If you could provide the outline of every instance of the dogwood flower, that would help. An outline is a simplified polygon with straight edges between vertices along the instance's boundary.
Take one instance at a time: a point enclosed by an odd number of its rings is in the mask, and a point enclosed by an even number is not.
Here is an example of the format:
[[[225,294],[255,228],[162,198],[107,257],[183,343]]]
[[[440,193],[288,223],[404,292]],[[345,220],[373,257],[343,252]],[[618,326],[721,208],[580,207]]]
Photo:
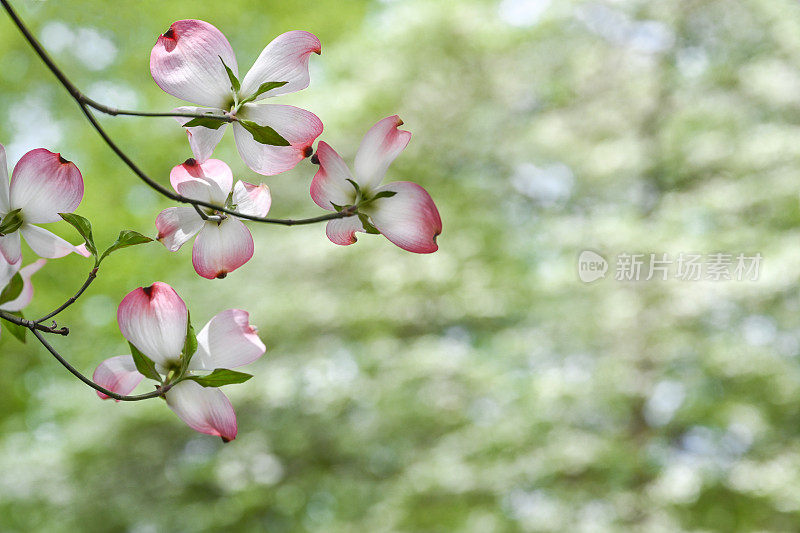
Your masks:
[[[153,362],[158,373],[168,379],[173,378],[184,362],[182,353],[186,339],[189,317],[186,305],[173,288],[161,281],[132,291],[121,301],[117,315],[120,329],[124,337],[138,350]],[[197,335],[197,349],[189,361],[186,376],[198,376],[216,369],[228,369],[248,364],[261,357],[266,349],[253,326],[249,324],[249,313],[236,309],[229,309],[214,316]],[[174,413],[193,429],[199,432],[221,437],[226,442],[234,439],[238,433],[235,413],[229,399],[217,387],[206,387],[191,379],[182,379],[164,394],[167,404]],[[104,360],[94,371],[93,380],[107,389],[126,396],[139,384],[144,376],[138,372],[132,355],[121,355]],[[108,395],[98,392],[100,398],[107,399]]]
[[[159,37],[151,52],[150,67],[153,79],[167,93],[203,107],[188,106],[176,108],[175,112],[226,114],[232,118],[235,141],[242,160],[255,172],[265,175],[274,175],[288,170],[313,153],[312,143],[324,130],[319,118],[311,112],[288,105],[270,105],[257,102],[263,99],[299,91],[309,86],[309,57],[311,53],[321,54],[321,44],[316,36],[306,31],[291,31],[278,36],[266,46],[242,81],[238,81],[238,64],[230,43],[215,26],[200,20],[181,20],[173,23],[167,31]],[[210,119],[196,119],[176,117],[181,125],[186,126],[190,145],[196,160],[202,163],[210,157],[225,131],[227,123]]]
[[[442,223],[436,206],[427,191],[415,183],[403,181],[380,185],[391,162],[404,150],[411,138],[411,133],[397,128],[404,123],[395,115],[380,120],[365,135],[355,157],[355,177],[338,153],[325,142],[320,141],[313,162],[319,163],[319,169],[312,180],[310,192],[315,203],[324,209],[340,211],[348,206],[357,206],[359,215],[329,221],[326,228],[327,237],[335,244],[348,245],[356,242],[355,232],[381,233],[390,241],[405,250],[418,253],[430,253],[438,250],[436,239],[442,230]]]
[[[0,228],[0,253],[8,263],[17,264],[21,257],[21,236],[36,254],[45,258],[58,258],[74,252],[87,257],[91,255],[84,246],[74,246],[63,239],[33,224],[53,222],[62,220],[58,213],[69,213],[75,210],[82,200],[84,186],[81,173],[75,165],[58,154],[42,148],[35,149],[23,155],[14,168],[10,183],[7,172],[5,149],[0,145]]]
[[[165,209],[156,217],[157,238],[169,251],[176,251],[193,236],[198,235],[193,246],[192,260],[194,268],[199,275],[208,279],[221,278],[244,264],[254,255],[254,243],[250,231],[238,218],[206,208],[200,208],[210,219],[204,220],[193,206],[180,206]],[[173,168],[170,174],[170,180],[173,187],[179,194],[197,200],[201,200],[233,208],[242,213],[261,217],[266,216],[270,209],[271,199],[269,188],[263,184],[256,185],[239,180],[234,187],[231,169],[222,160],[210,159],[203,163],[191,159]]]
[[[28,305],[33,299],[34,289],[31,280],[32,275],[44,266],[46,260],[40,259],[31,264],[21,268],[22,259],[20,258],[16,263],[9,263],[0,255],[0,294],[9,284],[18,272],[22,281],[22,288],[18,295],[13,299],[0,304],[0,310],[11,312],[16,312],[20,311]]]

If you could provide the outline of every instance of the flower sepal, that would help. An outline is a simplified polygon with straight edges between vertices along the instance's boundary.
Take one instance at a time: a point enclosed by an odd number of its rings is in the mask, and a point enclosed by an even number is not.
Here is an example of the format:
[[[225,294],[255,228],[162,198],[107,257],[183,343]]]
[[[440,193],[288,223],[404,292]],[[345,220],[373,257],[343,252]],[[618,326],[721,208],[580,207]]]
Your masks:
[[[181,361],[178,379],[182,378],[186,373],[192,358],[197,351],[198,343],[196,333],[191,322],[191,317],[189,313],[186,338],[180,360]]]
[[[225,385],[243,383],[253,377],[251,374],[222,368],[216,368],[209,374],[203,376],[191,375],[185,376],[182,380],[192,380],[204,387],[219,387]]]
[[[28,329],[27,327],[8,321],[4,321],[3,328],[10,332],[17,339],[24,344],[26,343],[26,336]],[[25,318],[21,311],[9,312],[13,315],[23,319]]]
[[[148,357],[141,352],[133,343],[129,342],[129,346],[136,369],[139,373],[148,378],[153,379],[163,384],[163,381],[160,374],[156,369],[155,363]]]
[[[17,271],[0,293],[0,305],[17,299],[23,291],[24,286],[24,282],[21,274]]]
[[[24,221],[22,216],[21,209],[16,209],[11,211],[5,215],[0,223],[0,236],[12,233],[22,227]]]

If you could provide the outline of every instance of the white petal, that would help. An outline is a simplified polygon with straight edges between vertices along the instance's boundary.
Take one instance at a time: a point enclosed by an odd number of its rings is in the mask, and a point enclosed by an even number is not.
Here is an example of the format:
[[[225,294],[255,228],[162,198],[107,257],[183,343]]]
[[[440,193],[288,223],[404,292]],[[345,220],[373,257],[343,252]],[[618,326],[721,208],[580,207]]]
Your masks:
[[[7,171],[7,160],[4,146],[0,143],[0,214],[3,214],[11,210],[9,202],[9,179]]]
[[[195,159],[188,159],[184,163],[174,166],[170,173],[170,181],[173,187],[179,194],[192,199],[215,203],[221,206],[225,203],[233,185],[233,176],[230,167],[221,160],[209,159],[200,164]]]
[[[369,216],[372,223],[385,237],[402,249],[417,253],[431,253],[438,250],[436,239],[442,231],[441,219],[437,209],[429,194],[420,186],[411,182],[393,182],[378,188],[375,192],[391,191],[396,193],[393,197],[381,197],[361,210]]]
[[[253,216],[264,217],[268,214],[271,204],[271,194],[268,186],[262,183],[257,185],[240,181],[235,184],[232,198],[233,202],[236,206],[236,211]]]
[[[265,47],[245,77],[242,81],[241,92],[242,96],[246,98],[255,93],[263,83],[272,82],[289,82],[285,85],[258,95],[258,99],[296,92],[309,86],[309,58],[311,53],[320,54],[321,46],[319,39],[314,35],[305,31],[289,31],[277,37]]]
[[[291,106],[263,104],[245,104],[238,114],[240,118],[251,120],[260,125],[270,126],[290,143],[290,146],[278,146],[266,145],[255,141],[252,135],[237,122],[233,123],[234,134],[237,148],[244,162],[254,171],[263,175],[273,175],[291,169],[300,161],[313,153],[312,143],[323,132],[323,125],[319,118],[311,112]]]
[[[32,275],[42,268],[47,261],[43,259],[39,259],[33,263],[22,268],[19,272],[23,282],[23,289],[17,298],[3,304],[0,309],[7,311],[14,312],[22,310],[33,300],[34,290],[31,280]],[[2,290],[3,285],[0,285],[0,290]]]
[[[265,353],[266,347],[258,336],[256,328],[249,323],[249,315],[246,311],[235,309],[229,309],[218,314],[209,321],[197,335],[198,343],[198,350],[190,362],[189,370],[213,370],[217,368],[233,368],[244,365],[256,360]]]
[[[117,316],[120,329],[124,337],[145,355],[152,359],[156,364],[165,367],[171,363],[177,362],[185,344],[188,324],[188,311],[185,304],[172,287],[162,282],[156,282],[149,287],[136,289],[128,294],[119,305]]]
[[[22,208],[24,220],[29,223],[44,223],[62,220],[58,213],[73,212],[81,202],[84,191],[83,179],[75,164],[65,159],[59,154],[51,152],[43,148],[37,148],[23,155],[14,168],[10,184],[10,204],[13,209]]]
[[[333,243],[340,245],[349,245],[356,242],[355,232],[365,232],[363,225],[358,216],[347,217],[328,221],[326,228],[326,234]]]
[[[10,264],[0,253],[0,293],[20,269],[22,261],[22,259]]]
[[[0,252],[6,261],[12,263],[17,263],[21,261],[21,247],[20,234],[19,230],[14,232],[0,237]]]
[[[83,248],[73,245],[47,230],[31,224],[24,224],[20,229],[21,236],[35,253],[41,257],[46,258],[59,258],[74,252],[85,257],[88,252]]]
[[[155,223],[158,231],[158,235],[157,239],[171,252],[175,252],[185,243],[195,235],[202,229],[204,222],[193,207],[183,206],[166,208],[158,215]]]
[[[104,360],[95,370],[92,378],[96,383],[109,390],[121,395],[127,395],[134,390],[136,386],[140,383],[144,376],[137,371],[132,356],[128,355],[121,355]],[[107,399],[110,397],[100,391],[96,391],[98,396],[103,399]]]
[[[221,390],[211,387],[204,387],[193,381],[187,380],[179,383],[169,390],[165,396],[168,405],[174,413],[193,429],[199,432],[211,435],[219,436],[225,441],[231,441],[236,437],[238,428],[235,413],[230,402]]]
[[[151,51],[150,62],[151,73],[155,82],[166,92],[181,99],[201,105],[221,108],[226,107],[232,96],[231,84],[222,61],[238,76],[238,67],[234,53],[227,39],[217,28],[206,22],[198,20],[180,20],[172,24],[167,32],[161,35]]]
[[[192,257],[193,266],[198,274],[208,279],[223,278],[229,273],[243,265],[252,258],[254,251],[254,244],[251,233],[241,221],[233,217],[229,217],[220,222],[206,221],[203,227],[194,243]]]
[[[395,115],[380,120],[367,132],[360,145],[355,158],[354,168],[358,183],[362,188],[368,190],[379,185],[392,161],[404,150],[411,138],[411,133],[397,128],[404,123]]]
[[[227,123],[222,122],[218,128],[214,129],[201,126],[186,128],[190,146],[195,159],[201,164],[211,157],[215,148],[223,136],[227,126]],[[177,112],[196,113],[203,114],[211,112],[218,115],[223,114],[223,109],[213,108],[184,106],[173,109]],[[175,117],[182,126],[193,119],[188,117]]]
[[[349,169],[337,152],[324,141],[319,141],[317,148],[316,156],[319,168],[312,181],[310,189],[310,193],[315,203],[325,209],[333,211],[335,209],[333,205],[344,206],[355,204],[356,196],[356,191],[353,185],[348,180],[353,180]]]

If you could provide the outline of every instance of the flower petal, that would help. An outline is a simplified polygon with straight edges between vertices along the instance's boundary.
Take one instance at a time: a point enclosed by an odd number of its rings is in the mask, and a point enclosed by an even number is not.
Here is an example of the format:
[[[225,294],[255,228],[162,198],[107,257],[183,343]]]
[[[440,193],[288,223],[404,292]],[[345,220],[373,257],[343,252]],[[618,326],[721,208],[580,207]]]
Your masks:
[[[186,128],[187,135],[189,140],[190,147],[195,158],[198,162],[202,163],[211,157],[216,146],[222,138],[227,127],[227,123],[223,123],[216,129],[199,126]],[[173,112],[197,113],[202,114],[206,113],[223,114],[223,109],[200,107],[182,106],[174,109]],[[181,126],[194,119],[188,117],[175,117]]]
[[[23,287],[21,292],[17,298],[1,305],[0,309],[11,312],[19,311],[24,308],[33,300],[34,290],[31,280],[32,275],[42,268],[47,261],[43,259],[39,259],[33,263],[20,269],[19,272],[23,282]]]
[[[70,253],[75,253],[88,258],[91,254],[84,246],[75,246],[58,236],[47,230],[31,224],[25,224],[21,227],[19,232],[33,251],[39,256],[45,258],[58,258],[66,256]]]
[[[170,389],[165,395],[167,404],[174,413],[193,429],[199,432],[211,435],[219,436],[226,442],[235,439],[238,430],[235,413],[230,402],[221,390],[211,387],[203,387],[190,379],[179,383]]]
[[[233,185],[233,176],[230,167],[221,160],[213,159],[200,163],[193,159],[188,159],[184,163],[174,166],[170,173],[170,181],[174,189],[180,194],[189,198],[215,203],[221,206],[225,203]]]
[[[389,166],[396,157],[404,150],[411,138],[411,132],[396,129],[404,123],[398,116],[394,115],[378,121],[365,135],[360,145],[355,158],[354,168],[358,184],[364,188],[370,188],[377,187],[383,179]]]
[[[0,236],[0,254],[6,262],[17,265],[21,264],[22,255],[21,252],[20,232],[14,232],[4,236]]]
[[[265,47],[242,81],[241,86],[241,95],[246,98],[255,93],[263,83],[272,82],[289,82],[284,86],[270,90],[258,96],[255,100],[295,92],[308,87],[310,78],[308,66],[311,53],[321,54],[321,45],[319,40],[314,34],[304,31],[295,31],[285,32],[277,37]]]
[[[14,168],[10,184],[10,204],[13,209],[22,208],[25,222],[34,223],[60,222],[61,218],[58,213],[71,212],[76,209],[82,200],[84,189],[83,179],[80,172],[74,164],[61,157],[61,155],[39,147],[23,155]]]
[[[326,230],[326,234],[333,243],[340,245],[349,245],[356,242],[355,231],[365,232],[362,224],[358,216],[351,216],[344,218],[331,220],[327,223]]]
[[[261,357],[266,352],[266,347],[257,334],[256,328],[249,323],[249,315],[246,311],[235,309],[229,309],[218,314],[209,321],[197,335],[198,343],[198,350],[190,362],[189,370],[213,370],[217,368],[224,368],[229,369],[248,364]]]
[[[124,337],[144,354],[149,357],[158,365],[166,366],[170,362],[177,362],[184,346],[188,324],[188,311],[185,304],[172,287],[162,282],[156,282],[149,287],[136,289],[125,296],[119,306],[117,316],[120,329]]]
[[[431,253],[439,249],[435,239],[442,232],[442,223],[437,209],[429,194],[420,186],[411,182],[393,182],[376,189],[375,194],[385,191],[395,191],[396,196],[380,198],[361,210],[369,216],[373,225],[394,244],[405,250],[417,253]]]
[[[20,269],[22,261],[21,258],[17,261],[13,263],[9,263],[0,253],[0,293]]]
[[[166,208],[157,217],[155,223],[158,233],[157,239],[171,252],[175,252],[185,243],[195,235],[202,229],[204,222],[193,207],[185,206]]]
[[[237,122],[233,123],[234,134],[238,152],[249,168],[262,175],[274,175],[293,168],[298,162],[313,153],[312,143],[323,132],[323,125],[319,118],[311,112],[288,105],[245,104],[237,116],[264,125],[270,126],[289,142],[291,146],[275,146],[262,144],[254,140],[253,136]]]
[[[7,161],[4,146],[0,143],[0,213],[5,213],[11,210],[9,200],[9,180],[7,170]]]
[[[310,192],[312,198],[316,204],[325,209],[334,211],[333,203],[339,206],[354,205],[356,198],[356,191],[353,185],[346,180],[353,179],[349,169],[337,152],[324,141],[320,141],[317,146],[316,157],[319,164],[319,168],[311,183]]]
[[[137,371],[132,356],[128,355],[122,355],[107,359],[99,364],[93,375],[93,381],[105,388],[120,395],[126,395],[133,391],[138,384],[140,383],[144,376]],[[96,391],[98,396],[102,399],[107,399],[111,397],[99,391]]]
[[[219,223],[211,221],[206,221],[193,246],[192,260],[195,270],[199,275],[208,279],[223,278],[228,274],[246,263],[254,254],[254,244],[252,235],[246,226],[236,218],[229,217]]]
[[[159,36],[150,56],[150,69],[154,80],[164,91],[181,99],[201,105],[226,109],[232,100],[231,84],[222,61],[238,76],[238,65],[230,44],[223,34],[211,24],[198,20],[180,20],[173,23],[167,32]]]
[[[241,181],[235,184],[232,199],[237,211],[241,213],[255,216],[264,217],[268,214],[271,204],[271,194],[268,186],[262,183],[257,185]]]

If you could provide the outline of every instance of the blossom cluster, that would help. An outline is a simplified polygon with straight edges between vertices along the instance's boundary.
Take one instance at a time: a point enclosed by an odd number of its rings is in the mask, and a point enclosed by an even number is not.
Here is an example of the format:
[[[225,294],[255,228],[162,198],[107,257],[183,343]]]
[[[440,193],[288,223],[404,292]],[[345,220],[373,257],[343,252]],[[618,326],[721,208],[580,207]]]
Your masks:
[[[401,249],[417,253],[435,253],[442,223],[433,199],[421,186],[409,181],[383,182],[390,165],[408,145],[412,133],[400,129],[404,122],[396,115],[380,119],[365,134],[351,168],[327,142],[317,140],[323,132],[323,123],[314,113],[289,105],[268,103],[272,98],[306,89],[310,84],[309,63],[312,54],[321,54],[321,43],[315,35],[304,31],[287,31],[268,44],[241,80],[236,56],[226,37],[214,26],[201,20],[179,20],[158,38],[150,54],[150,70],[155,83],[164,91],[193,105],[174,108],[173,113],[186,134],[193,157],[173,166],[168,178],[182,205],[166,208],[155,217],[156,239],[174,253],[193,238],[192,263],[197,274],[208,279],[222,279],[249,261],[255,253],[254,239],[245,221],[266,221],[273,201],[268,185],[236,180],[229,164],[211,156],[230,124],[241,161],[256,174],[271,176],[287,171],[308,157],[318,168],[310,183],[310,199],[333,215],[320,218],[327,220],[326,235],[335,245],[355,244],[357,233],[381,234]],[[217,387],[249,380],[250,375],[230,369],[253,362],[267,351],[246,311],[232,308],[218,313],[196,335],[185,303],[167,283],[159,282],[132,290],[120,303],[117,316],[120,330],[130,347],[130,353],[105,359],[92,375],[101,398],[125,399],[144,378],[156,380],[159,393],[174,412],[194,430],[232,440],[237,436],[237,421],[230,401]],[[75,214],[84,194],[83,176],[75,164],[58,154],[40,147],[22,156],[8,180],[4,149],[0,147],[0,311],[18,314],[33,299],[32,275],[48,260],[72,253],[95,258],[95,272],[106,255],[116,249],[152,240],[134,232],[122,233],[116,244],[100,255],[87,220]],[[86,239],[75,246],[38,225],[65,219]],[[42,259],[22,267],[22,240]]]

